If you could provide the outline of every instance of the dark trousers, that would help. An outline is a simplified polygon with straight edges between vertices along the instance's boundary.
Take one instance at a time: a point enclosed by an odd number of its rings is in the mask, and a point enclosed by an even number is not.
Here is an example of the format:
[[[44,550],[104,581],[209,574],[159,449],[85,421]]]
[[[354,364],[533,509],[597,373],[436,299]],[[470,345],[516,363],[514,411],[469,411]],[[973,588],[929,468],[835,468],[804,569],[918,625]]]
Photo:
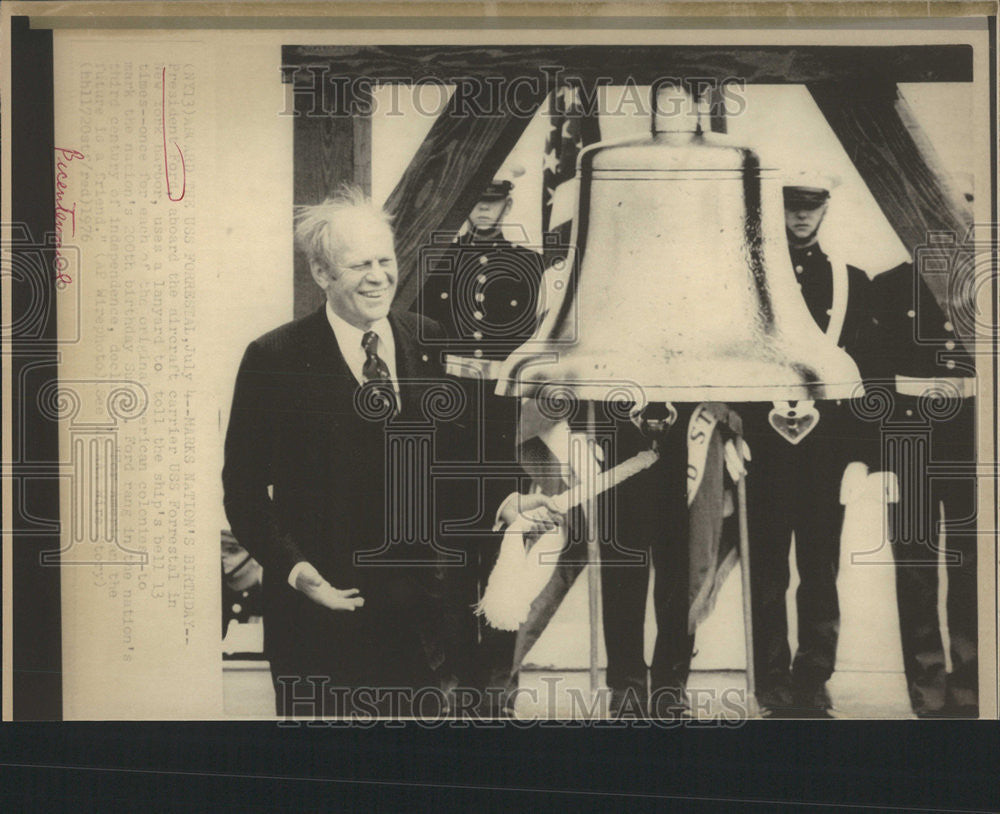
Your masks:
[[[962,709],[971,713],[978,709],[978,673],[977,560],[974,404],[971,400],[955,406],[954,416],[927,424],[912,424],[908,434],[905,426],[890,428],[888,435],[907,437],[907,444],[888,449],[890,466],[899,479],[899,502],[889,506],[889,533],[896,564],[896,584],[904,664],[913,711],[932,715],[949,709]],[[947,575],[947,621],[953,672],[947,675],[938,611],[939,581],[938,561],[942,542],[939,530],[943,506],[946,525],[944,552]],[[928,477],[927,465],[946,464],[968,469],[968,474],[941,478]],[[917,413],[915,400],[910,413]]]
[[[849,458],[840,411],[849,408],[820,404],[821,422],[796,446],[775,433],[765,421],[769,405],[751,405],[742,410],[746,439],[752,450],[747,489],[755,673],[758,696],[795,685],[812,690],[823,685],[833,673],[840,621],[836,584],[844,507],[839,502],[840,483]],[[788,642],[786,595],[789,585],[789,552],[793,533],[800,584],[796,596],[798,645],[793,662]]]
[[[361,615],[366,609],[355,611],[350,620],[344,611],[344,634],[312,642],[309,647],[285,647],[281,652],[269,654],[277,715],[284,717],[314,718],[352,716],[404,717],[411,715],[415,704],[419,704],[427,716],[440,715],[442,703],[437,680],[429,658],[427,644],[421,633],[422,623],[414,622],[428,612],[427,601],[389,610],[373,619],[365,620]],[[323,609],[324,614],[339,613]]]
[[[490,626],[483,617],[475,617],[478,624],[475,655],[471,677],[475,687],[485,690],[489,694],[486,700],[488,707],[506,702],[517,686],[518,676],[513,670],[513,659],[517,632],[499,630]],[[482,597],[499,552],[502,535],[498,534],[491,539],[479,545],[478,573],[477,598]]]
[[[494,629],[481,617],[474,615],[474,607],[482,596],[498,556],[504,533],[492,531],[497,509],[508,493],[527,490],[527,480],[517,464],[516,436],[518,399],[494,396],[495,382],[462,381],[467,404],[460,440],[452,445],[455,463],[461,463],[465,473],[450,481],[443,481],[437,489],[436,538],[440,545],[452,553],[441,556],[442,567],[438,569],[440,589],[447,612],[445,670],[446,682],[474,691],[482,701],[481,710],[496,713],[517,686],[517,676],[512,670],[516,633]]]
[[[686,685],[695,638],[688,632],[689,543],[686,492],[686,431],[690,410],[682,409],[677,422],[663,441],[660,460],[650,468],[630,478],[600,500],[599,520],[614,533],[600,542],[603,629],[607,654],[607,683],[614,696],[634,692],[644,705],[648,687],[654,697],[663,691],[680,692]],[[644,627],[651,563],[655,570],[653,599],[658,632],[648,678],[644,655]],[[618,463],[648,445],[627,422],[620,425],[616,440],[620,442],[615,458]]]
[[[516,631],[501,631],[490,626],[483,617],[475,615],[473,608],[482,596],[497,558],[502,537],[501,533],[468,537],[464,548],[465,562],[442,569],[443,587],[448,609],[448,643],[446,649],[446,678],[456,686],[477,691],[486,706],[497,706],[517,687],[517,675],[512,671]]]

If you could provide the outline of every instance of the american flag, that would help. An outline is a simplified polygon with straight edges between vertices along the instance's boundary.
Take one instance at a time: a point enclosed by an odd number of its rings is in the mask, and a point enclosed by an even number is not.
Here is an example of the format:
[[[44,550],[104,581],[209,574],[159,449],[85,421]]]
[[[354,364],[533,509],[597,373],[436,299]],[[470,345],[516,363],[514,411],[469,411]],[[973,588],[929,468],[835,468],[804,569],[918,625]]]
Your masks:
[[[601,139],[596,111],[584,111],[578,88],[566,83],[551,94],[549,113],[551,128],[547,136],[543,166],[542,228],[547,237],[546,246],[564,247],[569,243],[577,196],[576,162],[581,148]],[[553,254],[565,256],[566,251],[556,249]]]

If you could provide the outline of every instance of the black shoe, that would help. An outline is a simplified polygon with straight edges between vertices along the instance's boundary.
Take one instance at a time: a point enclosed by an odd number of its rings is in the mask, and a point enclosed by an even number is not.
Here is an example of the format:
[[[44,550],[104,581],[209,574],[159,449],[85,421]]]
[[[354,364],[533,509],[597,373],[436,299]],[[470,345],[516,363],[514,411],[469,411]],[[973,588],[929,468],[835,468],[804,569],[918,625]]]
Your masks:
[[[831,713],[833,705],[824,683],[819,684],[800,684],[793,687],[792,696],[793,707],[792,711],[795,717],[809,719],[830,719],[834,717]]]
[[[509,692],[495,692],[487,691],[480,706],[480,716],[486,720],[507,720],[515,717],[514,713],[515,699],[514,694]]]
[[[944,708],[947,717],[956,718],[979,718],[978,697],[978,690],[966,686],[962,686],[949,675],[947,698]]]
[[[930,717],[950,719],[979,719],[979,710],[977,705],[967,705],[950,703],[945,705],[942,709],[932,716],[921,715],[921,713],[917,713],[918,717]]]
[[[979,717],[978,705],[957,703],[952,697],[940,705],[932,707],[928,705],[914,706],[914,714],[921,719],[975,719]]]
[[[791,691],[787,686],[780,685],[755,692],[761,717],[779,719],[784,718],[799,717],[794,712],[794,706]]]
[[[611,688],[611,692],[609,708],[609,717],[614,720],[639,720],[647,717],[647,694],[644,688],[630,686],[624,689]]]
[[[693,720],[687,694],[684,688],[671,687],[657,689],[652,694],[649,705],[649,716],[654,719],[668,721],[674,721]]]
[[[503,705],[491,705],[486,708],[482,716],[486,720],[509,720],[515,717],[513,706],[507,704]]]

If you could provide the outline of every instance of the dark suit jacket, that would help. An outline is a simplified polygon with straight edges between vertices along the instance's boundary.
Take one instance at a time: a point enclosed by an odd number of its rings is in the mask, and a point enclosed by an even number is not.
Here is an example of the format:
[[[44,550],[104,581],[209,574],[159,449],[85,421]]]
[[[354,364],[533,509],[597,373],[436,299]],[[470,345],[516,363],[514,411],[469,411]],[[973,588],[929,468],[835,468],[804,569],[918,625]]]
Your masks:
[[[235,537],[264,566],[265,650],[275,672],[330,675],[333,685],[411,685],[415,675],[427,668],[435,620],[427,586],[434,569],[424,567],[356,563],[356,553],[380,549],[386,538],[386,514],[396,510],[395,499],[386,501],[386,440],[395,420],[362,415],[355,401],[360,388],[347,366],[325,314],[324,308],[270,332],[249,344],[239,369],[225,447],[224,503]],[[390,314],[396,347],[396,371],[401,390],[401,420],[420,420],[422,396],[442,372],[433,354],[422,352],[419,337],[439,334],[437,325],[414,314]],[[319,606],[288,585],[289,570],[299,561],[310,561],[336,589],[359,588],[365,607],[353,612],[334,612]],[[387,557],[427,554],[426,546],[394,546]]]

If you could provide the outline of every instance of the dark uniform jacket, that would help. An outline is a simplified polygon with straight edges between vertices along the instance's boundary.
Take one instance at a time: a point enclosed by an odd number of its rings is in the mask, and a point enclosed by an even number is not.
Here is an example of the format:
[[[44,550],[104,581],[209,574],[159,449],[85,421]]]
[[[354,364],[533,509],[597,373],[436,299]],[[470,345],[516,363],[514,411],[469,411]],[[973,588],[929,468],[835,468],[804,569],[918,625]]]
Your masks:
[[[414,310],[439,323],[449,340],[448,351],[461,356],[502,360],[532,336],[536,325],[536,308],[544,265],[542,255],[502,238],[483,240],[469,232],[448,246],[428,248],[422,255],[421,271],[425,276],[421,294],[414,306]]]
[[[911,263],[907,262],[880,274],[872,281],[870,299],[876,333],[871,352],[865,356],[865,376],[873,382],[881,382],[903,396],[918,397],[929,385],[945,384],[944,392],[954,392],[959,398],[971,394],[969,381],[975,377],[974,362],[955,335],[955,329]]]
[[[863,270],[850,265],[835,268],[818,243],[805,248],[790,248],[790,259],[805,302],[819,328],[826,332],[835,313],[835,276],[846,272],[847,278],[838,283],[847,287],[842,326],[838,335],[830,337],[852,357],[862,373],[872,367],[868,360],[872,345],[873,325],[871,314],[871,281]],[[804,460],[808,459],[814,446],[820,444],[844,464],[857,459],[872,465],[876,457],[878,440],[876,428],[860,418],[845,400],[815,402],[820,419],[815,429],[796,447]],[[767,416],[773,404],[765,403],[743,405],[740,409],[751,448],[778,446],[783,450],[790,445],[769,426]],[[863,393],[859,386],[858,397]]]

